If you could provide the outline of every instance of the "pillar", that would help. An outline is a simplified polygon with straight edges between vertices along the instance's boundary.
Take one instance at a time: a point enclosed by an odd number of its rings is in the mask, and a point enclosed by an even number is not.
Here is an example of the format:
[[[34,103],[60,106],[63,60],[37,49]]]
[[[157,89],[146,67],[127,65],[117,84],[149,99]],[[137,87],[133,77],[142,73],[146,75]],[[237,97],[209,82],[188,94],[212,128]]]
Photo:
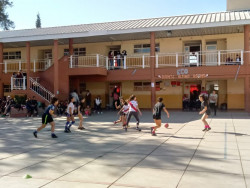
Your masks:
[[[153,108],[156,102],[156,98],[155,81],[155,34],[156,33],[152,32],[150,34],[150,65],[151,79],[150,77],[151,81],[151,108]]]
[[[245,68],[247,71],[247,76],[245,78],[245,110],[248,112],[250,112],[250,73],[249,69],[250,61],[250,29],[250,25],[245,25],[244,28],[244,52],[245,50],[244,57],[244,64]]]
[[[30,61],[30,42],[26,42],[26,64],[27,62],[26,67],[26,71],[27,75],[26,73],[27,85],[27,90],[29,90],[30,86],[30,84],[29,79],[31,75],[30,76],[31,71],[29,70],[31,70]]]
[[[74,51],[73,53],[73,39],[69,39],[69,55],[73,55]]]
[[[0,64],[1,62],[0,67],[0,98],[3,98],[4,94],[4,87],[3,84],[4,86],[3,79],[3,66],[5,66],[1,63],[3,63],[3,43],[0,43]]]
[[[53,54],[54,68],[54,92],[55,96],[58,96],[59,94],[59,68],[58,53],[58,40],[54,40]]]

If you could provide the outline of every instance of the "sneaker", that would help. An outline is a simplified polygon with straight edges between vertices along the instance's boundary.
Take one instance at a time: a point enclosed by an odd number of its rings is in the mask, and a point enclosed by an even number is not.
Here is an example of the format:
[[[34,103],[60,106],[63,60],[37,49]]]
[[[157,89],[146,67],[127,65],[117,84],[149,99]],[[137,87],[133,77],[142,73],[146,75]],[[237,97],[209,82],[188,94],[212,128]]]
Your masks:
[[[127,127],[126,127],[124,129],[127,133]]]
[[[151,135],[152,133],[154,128],[153,127],[149,128],[151,129]]]
[[[117,124],[115,120],[113,123],[115,126]]]
[[[201,131],[207,131],[207,128],[205,128]]]
[[[37,137],[37,131],[34,131],[33,134],[36,139]]]
[[[54,138],[58,138],[55,134],[51,134],[51,137]]]
[[[64,132],[66,133],[70,133],[69,129],[65,129]]]
[[[210,131],[211,129],[211,127],[209,127],[208,126],[207,131]]]
[[[141,131],[141,128],[137,127],[136,126],[136,130]]]
[[[152,132],[152,136],[157,136],[155,132]]]

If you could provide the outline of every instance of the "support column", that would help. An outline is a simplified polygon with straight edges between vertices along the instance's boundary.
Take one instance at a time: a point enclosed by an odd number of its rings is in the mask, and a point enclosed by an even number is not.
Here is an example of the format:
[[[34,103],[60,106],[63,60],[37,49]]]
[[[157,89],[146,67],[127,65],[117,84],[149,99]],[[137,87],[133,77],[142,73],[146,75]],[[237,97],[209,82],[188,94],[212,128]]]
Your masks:
[[[27,89],[28,91],[30,87],[30,83],[29,79],[31,75],[29,74],[31,73],[30,68],[31,70],[30,61],[30,42],[26,42],[26,64],[27,62],[26,67],[27,65],[26,70],[27,76],[26,74],[27,84]]]
[[[151,83],[151,108],[153,109],[154,106],[156,101],[156,97],[155,82],[155,34],[156,33],[152,32],[150,34],[150,61]]]
[[[69,39],[69,55],[73,55],[73,39]]]
[[[1,62],[0,67],[0,98],[3,98],[4,94],[4,89],[3,86],[4,88],[3,84],[4,86],[3,79],[3,63],[2,65],[3,61],[3,43],[0,43],[0,64]]]
[[[245,110],[248,112],[250,112],[250,72],[249,68],[250,62],[250,25],[245,25],[244,28],[244,52],[245,50],[244,57],[244,66],[247,71],[247,76],[245,78]]]
[[[53,56],[54,66],[54,92],[55,96],[58,96],[59,94],[59,68],[58,53],[58,40],[54,40]]]

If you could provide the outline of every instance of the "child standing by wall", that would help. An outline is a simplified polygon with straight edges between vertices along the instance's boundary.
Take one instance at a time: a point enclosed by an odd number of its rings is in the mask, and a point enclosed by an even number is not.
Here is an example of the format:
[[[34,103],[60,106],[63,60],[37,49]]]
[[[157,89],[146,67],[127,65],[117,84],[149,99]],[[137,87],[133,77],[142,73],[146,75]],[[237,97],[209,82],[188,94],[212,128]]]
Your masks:
[[[162,121],[161,118],[161,111],[164,110],[167,115],[168,119],[169,118],[169,114],[166,108],[165,109],[165,105],[162,103],[163,99],[164,98],[159,97],[158,100],[158,101],[155,105],[153,111],[153,118],[156,125],[155,127],[151,127],[151,132],[152,136],[156,136],[155,130],[156,131],[159,127],[160,129]]]
[[[53,138],[57,138],[57,137],[54,132],[55,130],[55,124],[53,120],[52,116],[57,117],[52,113],[54,113],[55,107],[56,106],[58,105],[58,99],[54,97],[51,102],[51,103],[47,108],[44,113],[42,117],[42,124],[37,130],[33,132],[34,137],[37,138],[37,133],[42,130],[42,129],[46,127],[47,123],[50,123],[51,125],[51,137]]]
[[[67,121],[65,127],[65,131],[63,132],[68,133],[72,132],[70,131],[70,127],[75,123],[74,116],[74,104],[73,104],[75,99],[73,98],[75,97],[71,96],[70,95],[69,102],[67,109]],[[70,122],[71,120],[71,124]]]
[[[201,112],[200,110],[199,114],[203,114],[202,118],[201,119],[204,124],[205,128],[204,127],[203,131],[207,131],[211,130],[211,128],[206,120],[210,114],[210,111],[207,100],[205,96],[205,94],[204,96],[203,94],[199,96],[199,100],[201,101]]]
[[[125,125],[125,130],[126,132],[131,118],[133,115],[137,121],[137,123],[136,130],[141,131],[141,128],[139,128],[139,114],[142,115],[142,114],[139,108],[138,104],[136,100],[136,96],[134,95],[133,94],[130,98],[129,103],[129,110],[127,118],[126,127]]]

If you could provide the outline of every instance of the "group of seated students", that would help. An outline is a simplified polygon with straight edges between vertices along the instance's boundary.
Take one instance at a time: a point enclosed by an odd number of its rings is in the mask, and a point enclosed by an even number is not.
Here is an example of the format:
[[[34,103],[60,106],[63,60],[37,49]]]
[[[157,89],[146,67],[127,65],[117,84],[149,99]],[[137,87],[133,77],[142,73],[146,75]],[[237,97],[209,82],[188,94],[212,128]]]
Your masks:
[[[1,99],[0,100],[0,110],[2,117],[4,117],[10,114],[11,108],[12,107],[15,105],[15,101],[9,96],[8,97],[4,97]]]
[[[239,65],[241,62],[241,58],[237,53],[235,60],[232,58],[228,57],[226,60],[226,65]]]
[[[38,116],[38,103],[36,99],[35,100],[35,96],[34,95],[32,99],[31,99],[28,97],[26,101],[27,116],[29,117],[32,116]]]

